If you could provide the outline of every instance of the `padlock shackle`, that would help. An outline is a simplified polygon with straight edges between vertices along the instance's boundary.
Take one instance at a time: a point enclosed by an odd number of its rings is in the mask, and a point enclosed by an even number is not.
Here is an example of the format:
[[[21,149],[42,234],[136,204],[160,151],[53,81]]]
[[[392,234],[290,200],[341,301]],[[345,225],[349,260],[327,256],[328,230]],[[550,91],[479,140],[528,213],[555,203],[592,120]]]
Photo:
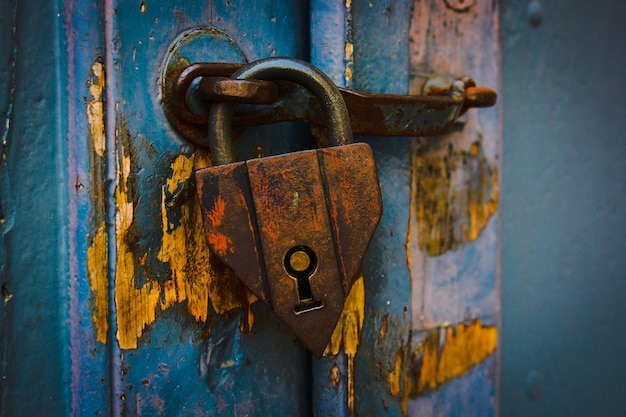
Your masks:
[[[339,90],[330,78],[320,70],[307,62],[293,58],[273,57],[252,62],[232,74],[232,78],[243,79],[278,80],[287,80],[301,85],[308,89],[318,101],[327,121],[329,140],[331,146],[339,146],[353,143],[353,137],[348,113],[345,103]],[[213,164],[222,165],[235,162],[231,131],[232,119],[237,102],[219,102],[212,105],[210,110],[208,126],[209,132],[209,142]]]

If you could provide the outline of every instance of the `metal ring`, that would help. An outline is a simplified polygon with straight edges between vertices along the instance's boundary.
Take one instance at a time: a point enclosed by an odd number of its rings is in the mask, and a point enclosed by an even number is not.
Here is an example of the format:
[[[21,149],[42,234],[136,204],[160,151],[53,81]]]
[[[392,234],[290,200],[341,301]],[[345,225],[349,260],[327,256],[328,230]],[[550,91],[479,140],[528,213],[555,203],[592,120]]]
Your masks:
[[[232,77],[237,79],[288,80],[302,85],[308,89],[318,101],[328,122],[328,132],[331,146],[338,146],[352,143],[353,139],[348,112],[340,92],[331,79],[320,70],[305,61],[292,58],[273,57],[256,61],[245,66],[233,73]],[[235,161],[234,152],[231,139],[231,130],[232,118],[237,103],[214,103],[210,111],[208,124],[209,134],[209,144],[214,165],[222,165]]]

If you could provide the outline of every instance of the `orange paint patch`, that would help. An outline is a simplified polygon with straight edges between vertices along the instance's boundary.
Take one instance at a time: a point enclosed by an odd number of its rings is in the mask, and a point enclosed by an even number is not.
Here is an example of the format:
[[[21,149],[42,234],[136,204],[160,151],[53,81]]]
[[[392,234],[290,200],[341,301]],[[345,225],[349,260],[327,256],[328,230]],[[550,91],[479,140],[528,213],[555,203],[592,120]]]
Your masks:
[[[208,235],[208,241],[217,252],[221,255],[227,254],[229,248],[232,253],[232,241],[226,236],[222,234],[216,233],[212,233]]]
[[[213,208],[206,214],[213,227],[218,227],[221,225],[225,212],[225,204],[224,200],[222,196],[217,196],[214,201]]]

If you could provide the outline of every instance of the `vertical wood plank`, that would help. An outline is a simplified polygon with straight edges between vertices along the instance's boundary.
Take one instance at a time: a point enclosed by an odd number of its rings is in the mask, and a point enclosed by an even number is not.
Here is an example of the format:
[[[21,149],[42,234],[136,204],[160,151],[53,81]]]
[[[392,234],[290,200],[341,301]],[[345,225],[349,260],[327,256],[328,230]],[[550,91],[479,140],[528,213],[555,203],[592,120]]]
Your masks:
[[[93,195],[103,197],[97,185],[102,183],[102,163],[95,158],[91,121],[98,121],[96,107],[89,118],[89,103],[97,103],[90,87],[98,85],[98,75],[92,70],[102,56],[100,3],[40,2],[26,1],[2,1],[3,26],[13,33],[1,43],[2,58],[8,57],[7,83],[1,83],[7,101],[2,101],[3,151],[10,176],[15,212],[13,227],[6,232],[7,254],[6,275],[2,282],[4,297],[1,343],[6,348],[3,355],[1,415],[59,415],[108,414],[107,347],[97,340],[97,332],[92,313],[97,310],[88,273],[87,247],[96,234],[94,221],[103,214]]]
[[[353,405],[354,395],[353,386],[354,376],[350,368],[354,361],[354,351],[358,342],[358,337],[353,338],[353,343],[347,346],[350,353],[345,352],[344,328],[357,329],[361,326],[359,319],[351,310],[357,312],[363,310],[362,282],[358,282],[346,302],[347,305],[337,326],[329,347],[321,359],[312,358],[312,383],[313,415],[318,416],[338,417],[349,415]],[[350,48],[351,42],[348,38],[348,31],[351,25],[351,6],[342,1],[334,1],[312,0],[310,4],[310,34],[311,63],[323,71],[338,85],[344,87],[352,81],[346,77],[351,57],[346,57],[346,50]]]
[[[121,348],[115,371],[119,380],[119,412],[123,415],[269,415],[306,415],[310,413],[310,357],[288,329],[233,276],[207,249],[196,195],[177,207],[166,207],[172,196],[193,174],[193,170],[208,165],[207,152],[195,149],[174,131],[165,119],[160,100],[163,67],[173,45],[188,45],[173,55],[182,62],[243,62],[274,55],[305,57],[307,53],[308,11],[298,2],[189,1],[175,4],[167,1],[125,2],[112,1],[110,40],[112,48],[108,72],[113,90],[109,106],[115,115],[113,137],[115,153],[109,162],[116,167],[115,206],[116,240],[114,301],[116,340]],[[304,146],[309,135],[297,126],[271,126],[237,132],[236,149],[241,159],[281,152]]]
[[[384,201],[384,217],[365,263],[365,320],[355,364],[356,413],[370,415],[453,415],[482,416],[495,414],[497,327],[499,312],[497,271],[499,182],[499,117],[497,108],[471,111],[451,134],[436,138],[389,138],[371,139],[377,161]],[[495,1],[454,2],[447,0],[432,0],[399,4],[387,1],[353,2],[354,88],[369,91],[420,94],[425,82],[449,82],[457,76],[472,75],[480,85],[496,88],[500,86],[497,11]]]

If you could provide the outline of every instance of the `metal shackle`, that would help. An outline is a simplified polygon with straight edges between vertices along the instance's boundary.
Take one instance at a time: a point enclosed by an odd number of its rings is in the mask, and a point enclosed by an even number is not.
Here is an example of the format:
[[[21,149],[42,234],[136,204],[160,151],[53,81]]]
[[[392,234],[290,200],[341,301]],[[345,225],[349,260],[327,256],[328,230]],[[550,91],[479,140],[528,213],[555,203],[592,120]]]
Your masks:
[[[309,90],[320,104],[327,122],[330,146],[339,146],[352,143],[353,139],[349,116],[345,103],[338,89],[330,78],[320,70],[307,62],[293,58],[273,57],[253,62],[237,70],[231,77],[238,79],[285,80],[300,84]],[[224,165],[235,161],[231,131],[232,119],[237,102],[218,102],[211,106],[208,125],[209,135],[209,143],[213,165]]]

